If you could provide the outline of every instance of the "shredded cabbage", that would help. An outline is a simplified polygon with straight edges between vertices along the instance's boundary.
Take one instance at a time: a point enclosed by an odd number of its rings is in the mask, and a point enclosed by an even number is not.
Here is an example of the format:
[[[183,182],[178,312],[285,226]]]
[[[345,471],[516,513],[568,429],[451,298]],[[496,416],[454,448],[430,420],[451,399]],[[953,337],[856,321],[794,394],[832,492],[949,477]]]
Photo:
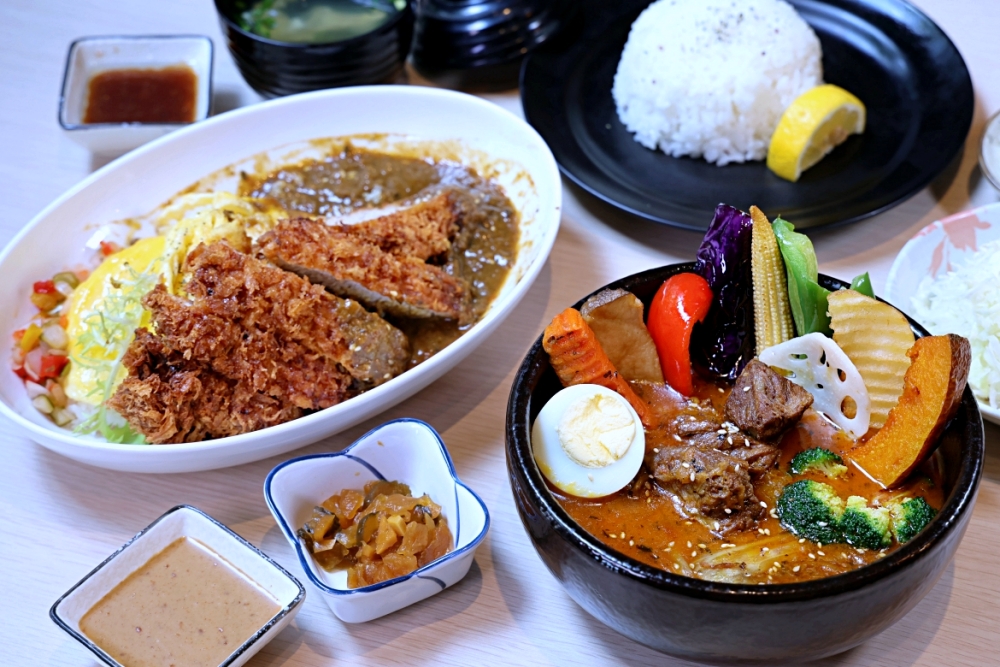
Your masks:
[[[986,243],[957,267],[934,279],[927,277],[920,284],[912,300],[914,317],[934,334],[955,333],[968,338],[971,344],[972,358],[968,382],[979,399],[988,402],[991,408],[1000,409],[1000,288],[1000,240]]]

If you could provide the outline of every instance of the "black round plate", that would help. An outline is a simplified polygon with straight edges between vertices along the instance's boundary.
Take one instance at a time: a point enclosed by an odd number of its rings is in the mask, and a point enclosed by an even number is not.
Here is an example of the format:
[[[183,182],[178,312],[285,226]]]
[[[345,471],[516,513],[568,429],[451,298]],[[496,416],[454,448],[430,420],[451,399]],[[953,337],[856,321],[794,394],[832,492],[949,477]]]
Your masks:
[[[903,0],[789,0],[818,35],[823,49],[824,80],[850,90],[865,103],[868,114],[865,134],[851,137],[793,184],[773,175],[762,161],[716,167],[701,159],[677,158],[641,146],[619,120],[611,94],[613,79],[631,24],[649,3],[645,0],[580,0],[585,24],[582,35],[571,43],[556,41],[528,55],[521,73],[521,94],[525,116],[547,142],[565,175],[584,189],[619,208],[654,221],[690,229],[705,230],[719,201],[745,208],[755,204],[771,216],[780,215],[802,228],[853,222],[884,211],[917,193],[947,166],[964,144],[972,120],[974,100],[970,75],[956,47],[934,22]],[[744,48],[755,48],[750,35]]]

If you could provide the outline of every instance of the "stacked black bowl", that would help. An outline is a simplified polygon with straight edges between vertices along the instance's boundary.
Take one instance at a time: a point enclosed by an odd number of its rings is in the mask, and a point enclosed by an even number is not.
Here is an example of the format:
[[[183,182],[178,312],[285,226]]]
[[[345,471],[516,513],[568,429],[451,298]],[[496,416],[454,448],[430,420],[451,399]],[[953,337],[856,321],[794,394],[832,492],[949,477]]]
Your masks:
[[[357,85],[398,82],[404,78],[404,63],[410,48],[413,31],[414,14],[409,2],[373,31],[353,38],[319,44],[282,42],[260,36],[241,27],[240,16],[247,2],[239,0],[214,0],[229,49],[240,72],[250,86],[267,98],[320,89]]]
[[[436,79],[468,72],[470,79],[481,83],[498,82],[516,76],[521,61],[528,52],[553,38],[567,27],[573,16],[574,0],[416,0],[417,15],[412,52],[413,64],[422,74]]]

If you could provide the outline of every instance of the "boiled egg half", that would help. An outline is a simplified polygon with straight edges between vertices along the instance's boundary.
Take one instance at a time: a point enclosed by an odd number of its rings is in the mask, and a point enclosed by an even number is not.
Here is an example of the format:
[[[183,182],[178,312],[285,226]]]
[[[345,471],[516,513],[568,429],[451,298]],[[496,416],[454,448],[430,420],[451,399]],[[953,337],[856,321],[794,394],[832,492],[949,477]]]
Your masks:
[[[553,396],[539,412],[532,429],[533,456],[543,475],[557,488],[571,495],[586,498],[596,498],[612,494],[629,484],[640,469],[644,457],[645,443],[643,427],[637,414],[625,399],[611,389],[594,384],[581,384],[564,388]]]

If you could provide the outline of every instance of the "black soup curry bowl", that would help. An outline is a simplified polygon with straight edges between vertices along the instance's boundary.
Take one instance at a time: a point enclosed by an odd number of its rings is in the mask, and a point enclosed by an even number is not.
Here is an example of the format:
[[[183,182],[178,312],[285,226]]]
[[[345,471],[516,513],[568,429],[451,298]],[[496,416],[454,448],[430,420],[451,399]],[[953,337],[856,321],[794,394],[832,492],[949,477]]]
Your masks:
[[[532,456],[531,427],[542,406],[562,387],[538,338],[519,368],[509,398],[506,429],[506,452],[509,476],[518,511],[531,540],[546,566],[579,605],[607,626],[647,646],[681,658],[716,663],[771,663],[811,660],[849,650],[890,626],[914,607],[935,584],[952,559],[970,519],[982,471],[984,448],[982,419],[970,389],[966,387],[959,409],[940,439],[937,450],[943,472],[944,504],[931,524],[914,539],[874,563],[840,575],[792,584],[746,585],[720,583],[672,574],[639,562],[603,544],[574,521],[553,496]],[[668,277],[695,269],[693,264],[674,264],[626,277],[607,286],[631,291],[648,307],[654,293]],[[849,286],[836,279],[820,275],[820,283],[831,291]],[[909,320],[917,336],[929,335],[921,326]]]

